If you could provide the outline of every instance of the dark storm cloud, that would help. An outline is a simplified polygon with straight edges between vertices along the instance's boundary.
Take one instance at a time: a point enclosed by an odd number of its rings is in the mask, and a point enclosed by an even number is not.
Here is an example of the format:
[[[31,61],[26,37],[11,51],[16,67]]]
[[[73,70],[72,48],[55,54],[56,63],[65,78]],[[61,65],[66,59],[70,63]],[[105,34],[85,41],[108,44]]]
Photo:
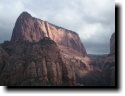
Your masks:
[[[96,43],[90,42],[84,42],[84,45],[86,49],[88,54],[109,54],[110,52],[110,46],[109,42],[107,43],[98,43],[94,42]]]
[[[8,39],[9,40],[11,36],[14,25],[17,18],[22,11],[27,11],[33,16],[57,25],[77,32],[83,42],[89,42],[91,43],[89,46],[85,44],[87,50],[92,49],[92,47],[94,44],[98,46],[98,44],[106,44],[105,49],[102,47],[98,47],[98,50],[102,50],[102,52],[108,52],[108,48],[107,46],[111,35],[115,30],[115,1],[113,0],[103,0],[103,3],[102,0],[1,0],[0,3],[0,14],[1,12],[0,19],[0,30],[0,38],[1,42]],[[101,53],[99,52],[98,52],[96,53]]]
[[[9,31],[11,30],[6,29],[2,29],[1,27],[0,34],[0,43],[5,41],[10,40],[11,34]]]

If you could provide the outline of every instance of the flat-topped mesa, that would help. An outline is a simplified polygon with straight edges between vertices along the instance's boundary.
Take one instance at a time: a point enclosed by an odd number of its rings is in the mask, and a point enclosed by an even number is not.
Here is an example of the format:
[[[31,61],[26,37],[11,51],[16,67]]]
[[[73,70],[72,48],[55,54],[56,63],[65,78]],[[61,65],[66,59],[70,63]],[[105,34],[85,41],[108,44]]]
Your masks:
[[[36,42],[43,38],[44,37],[48,37],[50,38],[58,44],[56,45],[62,46],[68,48],[66,49],[70,48],[77,51],[84,56],[86,55],[86,51],[77,33],[74,32],[61,27],[59,27],[55,25],[39,19],[32,17],[29,13],[25,12],[23,12],[18,18],[16,22],[15,27],[14,27],[11,39],[12,43],[13,42],[20,40],[24,40],[32,42]]]

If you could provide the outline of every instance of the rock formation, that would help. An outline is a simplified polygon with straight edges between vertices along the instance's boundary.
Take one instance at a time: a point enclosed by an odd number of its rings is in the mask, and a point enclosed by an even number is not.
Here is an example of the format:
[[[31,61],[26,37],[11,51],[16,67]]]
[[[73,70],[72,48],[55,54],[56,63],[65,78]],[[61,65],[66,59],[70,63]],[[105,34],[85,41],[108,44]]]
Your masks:
[[[115,33],[113,33],[113,36],[112,34],[110,41],[109,39],[110,45],[110,53],[106,55],[94,56],[90,57],[91,61],[91,70],[93,70],[89,72],[84,76],[80,79],[80,82],[84,84],[86,86],[116,86],[116,80],[115,82],[117,74],[114,73],[116,73],[115,69],[116,71],[115,54]]]
[[[7,62],[9,57],[9,56],[3,48],[0,48],[0,72],[4,69],[5,65],[9,63]]]
[[[23,12],[18,18],[15,24],[12,35],[11,40],[12,41],[7,41],[0,45],[0,73],[1,71],[0,78],[0,85],[4,85],[27,86],[51,86],[56,85],[56,86],[60,85],[64,86],[67,85],[71,86],[73,85],[77,85],[76,78],[76,74],[78,78],[79,77],[80,77],[87,73],[90,69],[90,68],[88,64],[89,60],[85,60],[86,51],[82,44],[78,35],[74,32],[54,25],[36,18],[32,17],[29,13],[25,12]]]
[[[53,24],[48,23],[47,21],[43,21],[39,19],[32,17],[29,13],[25,12],[23,12],[18,18],[16,22],[15,27],[14,27],[12,36],[11,41],[14,42],[20,40],[24,40],[32,42],[36,42],[43,38],[44,37],[48,37],[52,39],[54,41],[60,46],[64,48],[61,48],[61,50],[66,51],[65,49],[71,48],[71,50],[78,51],[76,52],[80,54],[78,55],[84,56],[86,55],[86,51],[83,45],[80,40],[79,36],[75,32],[65,29],[61,27],[59,27]]]
[[[41,39],[38,43],[34,43],[34,44],[23,41],[21,42],[15,42],[10,44],[10,41],[8,44],[4,45],[3,46],[3,47],[10,56],[8,62],[10,64],[5,64],[5,66],[3,72],[1,73],[0,80],[3,85],[32,85],[36,86],[45,85],[49,85],[54,84],[56,85],[61,84],[62,80],[62,67],[61,63],[59,50],[55,42],[46,38]]]
[[[89,65],[86,64],[82,58],[74,57],[70,55],[63,53],[61,53],[56,43],[52,40],[46,37],[45,37],[38,42],[35,42],[22,41],[10,42],[5,42],[0,46],[2,47],[0,50],[1,55],[0,56],[0,65],[1,63],[0,72],[1,70],[0,79],[0,85],[7,85],[14,86],[12,85],[19,86],[51,86],[56,85],[56,86],[60,85],[64,86],[67,85],[71,86],[72,85],[76,85],[76,74],[78,75],[86,73],[89,69]]]
[[[114,35],[112,36],[111,41],[111,54],[108,56],[101,58],[93,58],[86,56],[86,51],[83,45],[80,40],[79,36],[74,32],[54,25],[36,18],[32,17],[29,13],[25,12],[23,12],[19,17],[16,22],[15,26],[13,30],[11,41],[7,41],[1,44],[0,45],[0,85],[13,86],[114,86],[115,84],[115,79],[114,81],[115,75],[115,55],[114,49],[115,51]]]
[[[110,40],[110,54],[115,54],[115,33],[113,33]]]

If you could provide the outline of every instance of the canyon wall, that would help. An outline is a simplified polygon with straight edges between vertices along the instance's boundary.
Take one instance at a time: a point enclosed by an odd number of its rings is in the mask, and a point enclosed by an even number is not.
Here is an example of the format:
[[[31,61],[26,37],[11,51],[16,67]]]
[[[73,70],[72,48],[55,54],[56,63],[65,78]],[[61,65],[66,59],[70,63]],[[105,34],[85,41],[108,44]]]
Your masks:
[[[44,37],[48,37],[52,39],[54,41],[60,46],[67,47],[64,49],[68,48],[66,49],[70,48],[74,50],[75,51],[80,52],[78,53],[82,56],[85,56],[86,55],[86,51],[77,33],[74,32],[61,27],[59,27],[53,24],[51,24],[46,21],[41,20],[33,17],[28,13],[27,12],[23,12],[18,18],[15,24],[15,26],[13,30],[11,41],[14,42],[20,40],[24,40],[32,42],[36,42],[43,38]],[[63,52],[64,51],[62,47]]]

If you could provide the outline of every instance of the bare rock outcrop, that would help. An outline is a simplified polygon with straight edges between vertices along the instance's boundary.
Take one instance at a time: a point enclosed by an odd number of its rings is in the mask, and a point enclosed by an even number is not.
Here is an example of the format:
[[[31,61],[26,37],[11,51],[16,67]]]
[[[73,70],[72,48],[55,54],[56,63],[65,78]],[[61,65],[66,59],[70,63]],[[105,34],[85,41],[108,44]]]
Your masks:
[[[0,62],[4,62],[2,61],[6,59],[7,56],[8,60],[8,61],[3,63],[0,76],[0,85],[7,85],[14,86],[12,85],[19,86],[59,86],[57,85],[65,86],[69,85],[70,86],[76,85],[76,75],[80,77],[81,76],[85,74],[91,69],[88,68],[90,68],[88,64],[83,58],[84,57],[75,57],[65,53],[61,52],[57,45],[54,41],[47,37],[45,37],[38,42],[19,41],[13,42],[6,42],[1,45],[2,47],[0,51],[1,53],[2,51],[3,55],[0,55]],[[5,57],[2,56],[6,55],[5,56]]]
[[[33,17],[28,13],[27,12],[23,12],[18,18],[14,27],[12,36],[11,41],[7,41],[1,44],[0,45],[0,85],[13,86],[115,86],[115,34],[113,34],[110,40],[110,49],[111,51],[109,55],[96,56],[92,57],[86,56],[86,51],[83,45],[80,40],[79,36],[74,32],[57,26]]]
[[[3,48],[0,48],[0,72],[3,70],[6,65],[7,63],[8,65],[8,60],[9,56]]]
[[[88,62],[90,60],[84,60],[86,55],[86,51],[83,45],[80,40],[79,35],[74,32],[57,26],[33,17],[28,13],[27,12],[23,12],[18,18],[15,24],[12,35],[11,40],[12,41],[7,41],[1,44],[0,47],[1,47],[0,52],[0,73],[1,71],[0,78],[0,85],[25,86],[56,86],[60,85],[65,86],[69,85],[70,86],[77,85],[77,77],[80,77],[87,73],[90,69]]]
[[[62,47],[61,51],[62,49],[64,52],[66,48],[71,48],[72,50],[77,51],[78,54],[79,52],[79,55],[84,56],[86,55],[86,51],[79,37],[75,32],[65,29],[61,27],[59,27],[53,24],[49,23],[46,21],[41,20],[33,17],[28,13],[27,12],[23,12],[18,18],[15,24],[15,27],[14,27],[12,36],[11,41],[14,42],[20,40],[24,40],[32,42],[36,42],[43,38],[44,37],[48,37],[52,39],[54,41],[60,46],[66,47],[65,49],[64,47],[64,51]]]
[[[21,42],[14,42],[10,44],[8,44],[1,46],[4,47],[6,52],[10,55],[10,60],[7,62],[10,64],[5,64],[5,68],[4,66],[2,71],[1,69],[0,80],[0,85],[17,85],[24,86],[22,85],[28,86],[28,85],[32,86],[53,85],[57,85],[62,84],[62,63],[60,57],[60,53],[56,43],[48,38],[44,38],[37,43],[31,43],[23,41]],[[2,58],[3,61],[5,59],[3,58]],[[0,58],[1,59],[1,56]]]

